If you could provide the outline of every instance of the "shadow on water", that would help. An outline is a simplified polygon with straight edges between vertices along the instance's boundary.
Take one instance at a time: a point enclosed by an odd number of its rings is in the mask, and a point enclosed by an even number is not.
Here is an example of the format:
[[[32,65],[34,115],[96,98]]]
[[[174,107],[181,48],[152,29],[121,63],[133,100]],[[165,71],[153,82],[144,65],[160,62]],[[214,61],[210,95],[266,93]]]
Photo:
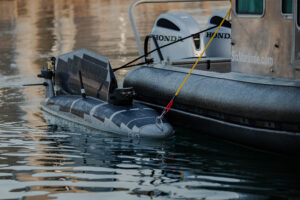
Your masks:
[[[208,186],[199,186],[193,189],[204,189],[229,191],[247,194],[255,194],[270,198],[284,198],[288,196],[293,197],[299,197],[299,182],[300,174],[298,168],[299,158],[294,156],[280,155],[268,152],[264,152],[235,144],[222,140],[210,137],[206,135],[202,135],[196,132],[189,132],[185,130],[177,131],[177,140],[184,140],[184,145],[178,141],[176,146],[180,146],[183,152],[185,150],[193,153],[189,155],[189,160],[192,160],[196,167],[199,163],[201,167],[201,173],[212,177],[221,183],[222,187]],[[233,178],[239,180],[235,184],[229,185],[222,181],[222,178]],[[194,168],[192,165],[190,168]]]

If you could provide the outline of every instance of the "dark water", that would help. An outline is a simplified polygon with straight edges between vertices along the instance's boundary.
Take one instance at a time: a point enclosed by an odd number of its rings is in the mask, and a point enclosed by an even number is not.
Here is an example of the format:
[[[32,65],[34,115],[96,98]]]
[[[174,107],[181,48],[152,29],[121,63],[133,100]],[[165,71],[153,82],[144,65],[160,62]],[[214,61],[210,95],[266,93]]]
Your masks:
[[[35,77],[49,56],[55,56],[75,49],[86,48],[108,57],[114,67],[120,66],[136,56],[137,51],[127,14],[128,7],[131,1],[117,0],[50,0],[0,0],[0,199],[288,199],[296,199],[300,197],[300,174],[297,159],[252,150],[187,130],[177,130],[176,136],[162,141],[148,141],[110,136],[99,133],[73,132],[46,125],[39,105],[44,96],[43,88],[37,87],[24,88],[21,84],[41,82]],[[203,27],[210,10],[219,10],[228,7],[228,3],[187,3],[178,5],[152,5],[142,6],[137,9],[137,23],[143,36],[151,30],[153,22],[159,13],[170,11],[182,11],[193,14]],[[117,73],[120,82],[128,71],[124,70]]]

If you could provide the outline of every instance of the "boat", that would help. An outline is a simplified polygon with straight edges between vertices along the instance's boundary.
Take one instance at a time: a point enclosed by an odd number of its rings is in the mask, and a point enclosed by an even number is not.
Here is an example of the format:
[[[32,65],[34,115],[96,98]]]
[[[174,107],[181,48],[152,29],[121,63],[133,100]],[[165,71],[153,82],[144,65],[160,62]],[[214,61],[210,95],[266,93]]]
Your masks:
[[[44,82],[40,84],[29,84],[32,85],[41,85],[45,86],[45,100],[41,102],[41,108],[49,125],[57,125],[70,130],[73,126],[82,128],[78,130],[88,130],[92,132],[101,132],[135,138],[153,138],[159,139],[171,136],[174,132],[172,126],[165,120],[156,120],[160,116],[155,110],[137,102],[133,102],[134,89],[130,88],[119,88],[115,77],[110,65],[109,60],[102,56],[84,49],[80,49],[72,52],[61,55],[57,59],[53,57],[50,62],[47,68],[43,69],[38,77],[44,79]]]
[[[201,59],[176,98],[169,112],[165,116],[173,125],[191,128],[199,133],[204,133],[230,141],[235,143],[273,152],[285,154],[300,154],[300,0],[231,0],[231,19],[226,19],[219,32],[209,47],[205,57]],[[190,17],[181,17],[184,15],[164,13],[155,22],[151,38],[151,49],[160,49],[150,53],[148,61],[152,59],[152,63],[145,64],[132,70],[127,74],[123,83],[124,87],[133,87],[136,93],[135,100],[156,109],[161,112],[170,101],[196,61],[197,55],[208,42],[217,28],[206,32],[197,37],[193,36],[185,42],[179,40],[192,32],[186,31],[186,20],[190,21],[193,31],[198,31]],[[140,56],[149,52],[143,52],[133,14],[134,7],[143,3],[155,3],[160,1],[138,0],[132,4],[129,13]],[[225,16],[226,11],[212,14],[206,28],[212,27],[215,23],[219,24]],[[158,48],[165,45],[167,41],[160,41],[176,35],[179,42],[164,49]],[[147,41],[145,41],[145,50],[147,50]],[[163,1],[164,2],[179,2],[177,1]],[[191,48],[188,53],[187,48]]]

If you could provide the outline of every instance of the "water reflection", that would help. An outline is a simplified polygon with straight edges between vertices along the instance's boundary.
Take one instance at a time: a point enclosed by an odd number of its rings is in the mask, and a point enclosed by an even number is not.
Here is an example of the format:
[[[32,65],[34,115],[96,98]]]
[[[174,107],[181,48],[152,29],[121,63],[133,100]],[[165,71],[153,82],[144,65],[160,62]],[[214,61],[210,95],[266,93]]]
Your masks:
[[[54,126],[47,129],[26,129],[18,123],[1,125],[0,144],[1,157],[0,162],[0,190],[2,199],[28,197],[33,196],[39,199],[48,199],[54,197],[61,199],[108,199],[120,198],[125,199],[156,198],[194,198],[198,199],[205,198],[218,199],[249,198],[262,199],[270,197],[298,196],[300,191],[298,181],[299,173],[294,173],[297,167],[292,159],[253,151],[216,140],[204,136],[188,135],[186,131],[173,138],[163,141],[141,141],[125,138],[101,136],[101,134],[85,133],[73,133],[68,131],[56,130]]]
[[[98,133],[75,132],[48,127],[38,106],[44,97],[43,88],[37,87],[24,88],[21,84],[41,82],[35,76],[44,65],[47,58],[81,48],[86,48],[109,58],[113,67],[120,66],[138,55],[136,45],[130,26],[127,11],[131,1],[117,0],[1,0],[0,7],[0,164],[0,199],[54,199],[141,199],[145,198],[170,199],[206,198],[213,199],[253,198],[254,199],[274,197],[300,197],[298,180],[300,175],[294,158],[287,158],[249,150],[195,133],[190,133],[186,130],[178,131],[176,137],[163,141],[146,141],[108,136]],[[153,23],[159,13],[171,11],[187,12],[195,16],[203,28],[211,10],[220,10],[228,6],[228,2],[203,2],[205,3],[165,4],[157,4],[140,6],[136,10],[136,21],[142,36],[151,32]],[[116,76],[121,81],[128,70],[121,70]]]

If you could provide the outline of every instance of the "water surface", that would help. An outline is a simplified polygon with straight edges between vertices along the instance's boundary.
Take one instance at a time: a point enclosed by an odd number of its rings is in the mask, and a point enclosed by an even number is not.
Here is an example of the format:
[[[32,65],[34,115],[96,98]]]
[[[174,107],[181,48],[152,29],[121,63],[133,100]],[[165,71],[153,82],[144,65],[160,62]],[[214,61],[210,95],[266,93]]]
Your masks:
[[[0,159],[0,199],[273,199],[300,198],[299,172],[297,159],[256,151],[207,136],[203,133],[188,130],[178,129],[175,136],[161,141],[146,141],[133,138],[125,138],[97,133],[70,130],[47,125],[40,110],[40,104],[44,96],[43,87],[22,87],[23,84],[41,82],[35,76],[46,63],[47,58],[81,48],[86,48],[109,58],[113,67],[117,67],[129,61],[137,56],[137,50],[133,34],[131,30],[127,12],[131,1],[116,0],[0,0]],[[211,11],[228,9],[228,2],[215,3],[207,3],[164,4],[146,5],[136,8],[136,20],[142,37],[150,33],[155,19],[160,13],[171,11],[185,12],[193,15],[203,28]],[[121,70],[116,74],[120,83],[128,70]]]

